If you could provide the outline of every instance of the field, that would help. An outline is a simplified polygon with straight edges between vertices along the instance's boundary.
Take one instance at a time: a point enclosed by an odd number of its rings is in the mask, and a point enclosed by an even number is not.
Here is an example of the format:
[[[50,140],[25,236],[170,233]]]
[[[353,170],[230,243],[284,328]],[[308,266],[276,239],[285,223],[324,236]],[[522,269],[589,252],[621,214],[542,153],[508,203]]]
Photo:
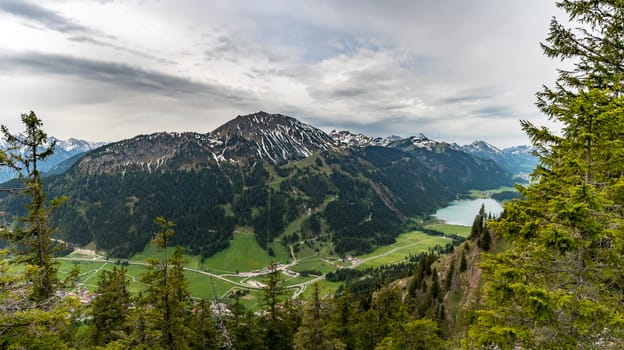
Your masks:
[[[425,226],[426,229],[430,229],[442,232],[446,234],[455,234],[467,238],[470,234],[472,228],[465,226],[454,225],[439,223],[434,224],[430,224]]]
[[[230,242],[230,246],[226,249],[217,253],[206,259],[202,265],[205,269],[215,273],[226,273],[235,274],[239,271],[250,271],[262,269],[267,266],[273,261],[280,260],[275,257],[269,256],[267,252],[261,248],[251,231],[245,229],[235,233],[234,239]],[[287,258],[283,256],[282,259]]]
[[[261,286],[267,266],[273,262],[280,262],[286,287],[295,295],[301,295],[304,299],[312,292],[314,282],[318,284],[322,295],[329,295],[336,291],[341,283],[326,281],[322,275],[340,268],[365,268],[404,262],[408,256],[418,254],[438,245],[444,245],[449,242],[448,238],[428,235],[422,232],[412,231],[400,235],[392,245],[379,247],[371,253],[356,258],[355,263],[343,262],[339,257],[331,255],[331,242],[310,241],[306,243],[298,242],[297,260],[293,260],[289,253],[290,248],[276,242],[270,244],[275,256],[271,256],[259,246],[252,231],[248,228],[240,228],[236,233],[228,248],[202,261],[199,256],[185,256],[187,270],[185,274],[192,297],[205,299],[226,298],[235,292],[239,293],[239,303],[251,310],[257,310],[262,296]],[[63,280],[75,265],[80,268],[80,282],[93,292],[96,288],[99,276],[103,271],[111,270],[123,261],[106,260],[101,256],[81,252],[77,252],[59,261],[59,277]],[[133,256],[126,265],[130,291],[138,292],[146,287],[140,280],[143,272],[146,259],[162,256],[163,252],[158,252],[154,247],[148,247],[143,251]],[[442,224],[432,224],[425,227],[446,233],[467,236],[471,228]],[[166,253],[171,254],[173,248],[169,248]]]
[[[517,192],[517,189],[514,187],[506,186],[502,186],[496,189],[482,190],[470,190],[469,193],[471,198],[476,199],[486,198],[490,198],[492,194],[496,193],[507,192],[505,191]]]
[[[451,241],[447,237],[431,236],[418,231],[414,231],[402,234],[396,239],[396,243],[387,246],[383,246],[376,249],[371,253],[361,256],[362,262],[359,267],[362,268],[375,267],[402,262],[406,260],[410,254],[414,255],[426,251],[431,247],[438,245],[444,245]]]
[[[77,266],[80,270],[79,282],[91,291],[95,291],[97,287],[97,282],[102,271],[112,271],[114,267],[121,268],[114,262],[109,262],[95,261],[91,262],[87,261],[73,261],[61,260],[59,268],[59,277],[62,281],[67,276],[74,266]],[[144,284],[140,282],[140,277],[143,270],[143,265],[128,265],[126,267],[129,280],[129,290],[132,292],[138,292],[144,289]]]
[[[331,272],[336,270],[336,267],[322,258],[307,258],[298,260],[297,264],[290,269],[297,272],[312,271],[319,271],[323,273]]]

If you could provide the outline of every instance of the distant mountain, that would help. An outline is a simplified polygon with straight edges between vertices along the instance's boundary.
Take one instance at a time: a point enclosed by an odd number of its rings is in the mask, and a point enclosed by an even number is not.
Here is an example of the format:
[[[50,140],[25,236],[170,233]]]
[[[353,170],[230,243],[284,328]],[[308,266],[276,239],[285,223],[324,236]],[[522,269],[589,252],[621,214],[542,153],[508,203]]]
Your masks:
[[[86,155],[77,165],[82,171],[91,175],[104,173],[113,174],[136,171],[155,172],[185,169],[189,167],[200,168],[221,163],[234,164],[252,164],[256,162],[267,162],[273,164],[282,164],[290,160],[304,159],[314,153],[334,148],[334,142],[327,134],[318,129],[287,116],[260,112],[251,115],[239,116],[216,129],[212,133],[204,134],[189,132],[182,133],[164,132],[147,135],[140,135],[131,139],[109,144],[97,151]]]
[[[356,147],[375,146],[386,146],[397,138],[400,139],[398,136],[393,136],[383,139],[379,137],[375,138],[359,133],[355,134],[349,131],[344,130],[340,131],[334,130],[329,134],[332,139],[340,146]]]
[[[513,174],[524,177],[533,171],[537,164],[537,159],[532,153],[533,149],[528,146],[519,146],[508,148],[501,150],[490,144],[484,141],[475,141],[471,144],[460,147],[465,152],[484,159],[490,159],[497,163],[500,167]]]
[[[428,168],[430,173],[435,175],[439,179],[457,193],[461,193],[467,190],[466,186],[470,184],[473,188],[492,188],[491,185],[498,182],[497,179],[506,178],[511,178],[511,174],[497,165],[495,161],[466,153],[458,145],[441,142],[430,139],[422,134],[419,135],[397,140],[389,144],[388,147],[398,149],[404,152],[411,154],[422,162]]]
[[[154,216],[164,216],[176,222],[176,232],[172,244],[184,245],[189,253],[208,256],[228,246],[236,226],[251,226],[261,247],[268,248],[274,239],[281,236],[288,225],[295,223],[299,239],[323,236],[331,240],[336,253],[365,253],[379,245],[391,243],[411,216],[426,216],[470,189],[484,189],[511,184],[511,175],[493,162],[465,153],[455,145],[431,140],[423,135],[404,139],[395,138],[375,139],[347,132],[328,133],[287,116],[260,112],[251,115],[239,116],[210,133],[157,133],[112,143],[83,154],[65,171],[46,178],[45,185],[49,196],[67,195],[71,198],[55,215],[60,238],[82,245],[92,242],[112,256],[123,257],[142,250],[151,237]],[[0,205],[13,212],[19,211],[23,204],[0,192]]]
[[[76,159],[74,157],[106,144],[101,142],[92,142],[71,138],[67,140],[61,140],[51,136],[52,137],[48,137],[48,145],[55,141],[56,145],[55,151],[49,158],[44,161],[39,163],[39,170],[45,173],[47,173],[60,164],[70,159]],[[2,167],[0,170],[0,183],[5,182],[14,178],[17,177],[17,173],[6,168]],[[0,140],[0,149],[6,151],[8,147],[4,140]],[[16,150],[23,154],[25,150]],[[24,135],[18,134],[18,138]],[[65,170],[70,164],[67,164]]]
[[[387,145],[393,148],[400,149],[404,151],[425,150],[430,152],[439,153],[443,153],[448,150],[457,151],[461,152],[461,149],[457,147],[457,145],[444,142],[435,141],[420,133],[419,135],[406,138],[394,138],[394,140]]]
[[[496,147],[484,141],[474,141],[472,144],[463,146],[462,150],[466,152],[477,156],[483,158],[490,159],[498,157],[504,157],[503,152]]]
[[[509,156],[517,159],[519,163],[524,164],[525,169],[533,170],[537,164],[537,158],[533,153],[535,150],[535,148],[531,146],[523,145],[521,146],[517,146],[503,149],[503,153]]]

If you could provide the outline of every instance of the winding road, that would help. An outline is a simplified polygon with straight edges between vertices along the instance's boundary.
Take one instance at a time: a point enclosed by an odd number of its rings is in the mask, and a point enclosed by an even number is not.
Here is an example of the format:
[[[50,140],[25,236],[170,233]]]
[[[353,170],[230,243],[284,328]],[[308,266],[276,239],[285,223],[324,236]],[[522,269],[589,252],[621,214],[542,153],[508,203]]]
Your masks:
[[[208,276],[230,284],[235,287],[258,290],[262,289],[262,285],[258,283],[246,283],[232,280],[227,278],[227,276],[259,277],[268,274],[268,271],[254,272],[241,272],[237,275],[229,274],[217,274],[193,268],[184,267],[185,270]],[[395,247],[385,252],[375,255],[360,259],[351,265],[342,267],[352,269],[357,268],[362,264],[394,253],[400,250],[412,247],[421,243],[441,238],[439,237],[432,237],[430,238],[416,241],[412,243]],[[99,270],[103,269],[106,263],[115,264],[119,262],[118,260],[103,259],[95,254],[93,258],[69,257],[65,257],[55,258],[55,260],[85,262],[100,262],[105,264],[97,269],[89,278],[95,275]],[[307,281],[287,286],[288,289],[296,289],[293,294],[294,299],[298,297],[306,290],[308,286],[325,279],[326,273]],[[278,266],[278,270],[283,272],[290,271],[291,276],[299,274],[288,269],[296,265],[301,260],[297,260],[291,245],[290,248],[293,259],[290,263]],[[126,262],[130,265],[137,265],[144,266],[149,264],[145,262],[135,261],[130,260]],[[232,289],[229,289],[225,294],[229,293]]]

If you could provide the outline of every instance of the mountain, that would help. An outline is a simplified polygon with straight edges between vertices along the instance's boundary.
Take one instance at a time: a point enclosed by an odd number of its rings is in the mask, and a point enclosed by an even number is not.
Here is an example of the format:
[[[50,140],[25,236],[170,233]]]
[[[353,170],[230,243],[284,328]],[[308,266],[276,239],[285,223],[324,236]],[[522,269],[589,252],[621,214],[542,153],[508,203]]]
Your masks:
[[[349,131],[343,130],[340,131],[334,130],[330,132],[331,138],[340,146],[358,147],[373,146],[386,146],[392,142],[399,139],[401,138],[397,136],[391,136],[387,138],[383,139],[379,137],[375,138],[359,133],[355,134]]]
[[[67,140],[61,140],[52,136],[48,138],[47,146],[54,142],[56,142],[56,146],[55,151],[49,158],[44,161],[39,163],[39,170],[46,173],[50,171],[58,165],[71,159],[77,160],[76,156],[99,147],[106,143],[100,142],[92,142],[71,138]],[[5,182],[14,178],[17,177],[17,173],[6,168],[0,168],[0,183]],[[0,140],[0,149],[5,151],[9,148],[4,140]],[[21,155],[25,152],[23,149],[18,151]],[[65,168],[66,169],[72,164],[66,163]],[[17,137],[23,137],[23,134],[18,134]],[[58,168],[55,173],[61,171]]]
[[[484,141],[475,141],[469,145],[462,146],[462,150],[466,152],[477,156],[482,158],[491,159],[499,157],[504,157],[503,152],[494,146]]]
[[[532,153],[533,149],[528,146],[519,146],[508,148],[501,150],[490,144],[484,141],[475,141],[471,144],[462,146],[460,150],[484,159],[490,159],[497,163],[500,167],[513,174],[524,177],[536,167],[537,163],[537,159]]]
[[[231,154],[233,158],[260,159],[276,164],[291,160],[306,158],[316,152],[327,150],[334,147],[333,139],[323,131],[312,126],[303,123],[294,118],[278,114],[269,114],[263,111],[250,115],[240,116],[216,129],[211,133],[212,137],[223,141],[227,154]]]
[[[413,138],[377,140],[342,132],[329,135],[321,130],[284,115],[261,112],[250,115],[239,116],[210,133],[157,133],[112,143],[83,154],[65,171],[45,178],[44,185],[49,198],[65,194],[71,198],[54,216],[61,239],[81,245],[93,242],[111,256],[126,257],[144,248],[154,230],[153,218],[163,216],[176,222],[176,232],[171,243],[184,246],[188,253],[208,256],[228,246],[236,226],[250,226],[262,248],[269,249],[278,240],[296,239],[283,233],[289,225],[299,239],[315,239],[327,237],[336,253],[365,253],[379,245],[392,243],[411,217],[430,215],[438,208],[471,189],[484,189],[511,184],[511,176],[493,162],[464,153],[454,145],[431,140],[422,135]],[[12,212],[18,212],[24,205],[6,194],[0,194],[0,205]]]
[[[464,152],[458,145],[441,142],[430,139],[423,134],[397,140],[389,144],[388,147],[400,150],[409,154],[421,161],[429,170],[429,172],[456,193],[462,193],[470,189],[483,188],[492,188],[493,183],[500,183],[499,179],[511,177],[510,173],[501,168],[493,160],[480,157]]]
[[[516,165],[516,169],[525,174],[532,172],[537,165],[538,161],[537,157],[533,153],[535,150],[535,148],[531,146],[522,145],[524,146],[518,146],[507,148],[501,151],[509,158],[512,159]]]

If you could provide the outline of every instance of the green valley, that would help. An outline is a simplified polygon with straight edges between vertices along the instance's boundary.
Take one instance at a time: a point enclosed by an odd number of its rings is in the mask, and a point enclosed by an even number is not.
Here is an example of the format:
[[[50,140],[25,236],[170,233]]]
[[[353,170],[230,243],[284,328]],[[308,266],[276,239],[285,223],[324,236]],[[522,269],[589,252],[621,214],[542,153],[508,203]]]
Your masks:
[[[326,281],[323,276],[327,273],[345,268],[361,270],[404,262],[410,257],[450,243],[451,239],[440,236],[433,236],[417,231],[406,232],[398,236],[396,243],[378,248],[372,252],[364,255],[345,258],[330,253],[333,251],[331,242],[318,242],[314,239],[310,239],[311,244],[301,241],[285,246],[277,241],[270,244],[275,256],[270,256],[267,251],[261,248],[250,228],[240,228],[235,232],[234,237],[227,248],[205,259],[195,255],[185,255],[185,269],[191,295],[196,298],[227,301],[229,297],[238,296],[241,304],[254,310],[259,307],[257,302],[268,266],[272,263],[279,263],[279,269],[283,271],[286,287],[295,295],[308,296],[307,286],[319,281],[323,295],[332,295],[342,283]],[[58,259],[61,263],[59,274],[61,278],[67,276],[75,264],[80,270],[79,283],[91,290],[96,290],[98,277],[104,271],[109,271],[115,266],[126,265],[130,288],[134,293],[143,290],[144,286],[140,281],[140,276],[147,259],[161,256],[163,252],[157,252],[154,247],[150,246],[126,260],[111,259],[95,254],[86,254],[84,249]],[[471,229],[467,227],[442,224],[430,224],[425,228],[466,237]],[[291,245],[302,245],[306,249],[299,249],[294,258],[290,255]],[[166,254],[172,254],[173,248],[169,247]],[[307,245],[316,244],[316,250]]]

